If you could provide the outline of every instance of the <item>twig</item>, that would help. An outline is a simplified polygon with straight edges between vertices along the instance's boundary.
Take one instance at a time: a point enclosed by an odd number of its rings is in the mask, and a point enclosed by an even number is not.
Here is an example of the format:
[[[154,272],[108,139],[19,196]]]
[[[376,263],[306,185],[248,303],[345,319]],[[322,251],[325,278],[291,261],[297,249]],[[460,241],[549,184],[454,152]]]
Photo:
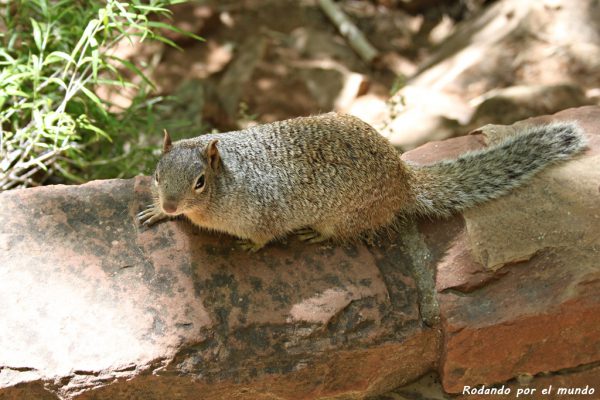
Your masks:
[[[341,9],[331,0],[319,0],[319,5],[324,12],[335,25],[339,31],[349,43],[354,50],[365,62],[370,63],[377,57],[379,53],[368,41],[363,34]]]
[[[22,175],[17,175],[18,171],[16,172],[12,172],[0,181],[0,190],[7,190],[15,187],[19,185],[40,186],[37,182],[29,177],[33,175],[38,172],[42,169],[41,167],[37,166],[38,167],[32,168]]]

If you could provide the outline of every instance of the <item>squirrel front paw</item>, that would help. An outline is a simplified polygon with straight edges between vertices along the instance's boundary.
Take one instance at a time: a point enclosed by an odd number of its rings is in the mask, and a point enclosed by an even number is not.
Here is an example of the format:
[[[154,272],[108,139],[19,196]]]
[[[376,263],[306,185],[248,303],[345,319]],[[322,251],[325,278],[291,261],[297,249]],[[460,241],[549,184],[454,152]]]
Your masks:
[[[165,219],[169,218],[169,216],[161,211],[159,207],[154,204],[151,204],[146,207],[146,209],[142,211],[137,214],[138,219],[141,224],[148,226]]]
[[[242,249],[250,253],[256,253],[266,245],[266,241],[265,243],[257,243],[249,239],[239,239],[237,242]]]

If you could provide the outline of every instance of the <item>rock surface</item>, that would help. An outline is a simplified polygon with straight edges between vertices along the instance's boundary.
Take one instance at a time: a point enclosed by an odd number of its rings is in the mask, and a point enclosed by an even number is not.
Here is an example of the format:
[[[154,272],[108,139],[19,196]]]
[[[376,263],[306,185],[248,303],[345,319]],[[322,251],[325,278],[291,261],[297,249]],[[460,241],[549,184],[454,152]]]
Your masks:
[[[542,0],[538,1],[500,0],[491,3],[474,16],[458,23],[450,36],[445,39],[427,59],[420,63],[418,72],[410,77],[408,85],[397,92],[395,97],[405,101],[392,100],[390,129],[386,134],[392,143],[408,151],[430,140],[440,140],[455,136],[485,123],[510,124],[525,118],[553,113],[568,108],[592,104],[596,101],[586,96],[587,90],[599,87],[598,74],[594,73],[599,67],[600,37],[597,29],[587,23],[600,15],[600,5],[593,0],[568,1],[564,0]],[[432,96],[414,96],[421,91]],[[435,124],[430,121],[444,121],[444,124]]]
[[[288,247],[278,243],[255,255],[238,251],[233,238],[198,232],[183,220],[167,222],[148,229],[140,229],[134,216],[149,199],[149,179],[96,181],[82,186],[53,186],[2,193],[3,210],[0,219],[0,307],[3,311],[0,327],[0,384],[6,397],[23,389],[14,385],[30,382],[32,394],[42,381],[47,389],[63,397],[106,399],[122,398],[133,392],[143,391],[147,398],[191,398],[201,390],[204,399],[239,398],[253,399],[274,398],[297,399],[385,392],[414,379],[433,367],[438,355],[439,331],[423,326],[419,313],[416,288],[407,261],[393,252],[373,254],[364,246],[329,247],[304,245],[292,240]]]
[[[272,399],[360,398],[382,394],[437,369],[445,392],[461,393],[464,386],[503,384],[519,387],[515,380],[529,377],[526,386],[543,388],[548,385],[593,385],[600,394],[600,256],[600,175],[600,107],[584,107],[516,124],[542,123],[557,119],[576,119],[590,137],[590,149],[581,157],[545,171],[512,194],[445,221],[409,221],[401,234],[376,245],[338,246],[304,245],[292,238],[250,255],[238,250],[232,237],[200,232],[181,219],[141,229],[134,216],[149,199],[148,179],[98,181],[79,186],[53,186],[0,193],[0,309],[0,399],[193,399]],[[402,156],[415,164],[451,158],[465,151],[485,146],[485,135],[472,135],[426,145]],[[396,393],[413,393],[418,384]],[[502,135],[502,128],[484,133]]]
[[[510,195],[465,212],[463,230],[447,243],[445,254],[438,265],[437,285],[444,336],[443,362],[440,368],[444,388],[449,392],[461,392],[464,385],[490,384],[507,381],[521,374],[535,375],[547,371],[556,371],[594,363],[600,360],[600,260],[600,141],[598,121],[600,114],[597,107],[586,107],[557,113],[552,120],[576,120],[590,136],[590,148],[584,156],[542,172],[528,184],[516,190]],[[524,121],[528,123],[547,122],[548,117]]]
[[[552,114],[561,110],[582,105],[591,104],[581,87],[573,84],[555,84],[553,85],[542,85],[518,86],[492,90],[482,96],[483,100],[477,107],[470,122],[469,126],[481,126],[487,123],[508,124],[536,115]]]

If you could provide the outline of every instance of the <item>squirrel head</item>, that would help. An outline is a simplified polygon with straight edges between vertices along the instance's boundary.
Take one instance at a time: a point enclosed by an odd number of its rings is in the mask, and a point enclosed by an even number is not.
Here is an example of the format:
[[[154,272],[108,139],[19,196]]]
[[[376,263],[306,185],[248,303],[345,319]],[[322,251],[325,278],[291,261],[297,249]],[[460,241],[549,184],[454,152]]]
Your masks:
[[[169,135],[165,129],[163,145],[163,154],[156,168],[153,181],[158,199],[158,203],[164,213],[173,216],[183,214],[188,211],[202,209],[203,204],[209,204],[210,196],[221,162],[217,146],[218,140],[211,140],[204,146],[198,147],[197,143],[192,145],[183,141],[173,144]]]

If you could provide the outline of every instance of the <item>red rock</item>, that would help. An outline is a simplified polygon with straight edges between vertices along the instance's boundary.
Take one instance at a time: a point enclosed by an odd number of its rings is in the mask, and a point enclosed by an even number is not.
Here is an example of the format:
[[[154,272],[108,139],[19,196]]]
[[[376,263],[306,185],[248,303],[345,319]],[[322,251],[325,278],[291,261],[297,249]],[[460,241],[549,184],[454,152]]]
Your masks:
[[[0,399],[112,399],[116,398],[173,399],[276,399],[358,398],[381,394],[438,367],[445,391],[460,394],[465,386],[504,384],[514,388],[517,376],[534,376],[531,385],[582,386],[597,382],[600,358],[600,293],[598,199],[600,131],[597,127],[600,107],[586,107],[520,123],[538,123],[558,119],[575,119],[590,136],[590,150],[577,159],[549,169],[513,193],[444,221],[418,221],[418,230],[408,227],[401,235],[378,246],[326,246],[302,244],[290,238],[287,243],[272,244],[257,254],[242,253],[229,236],[200,232],[183,220],[165,222],[148,229],[139,227],[134,216],[149,199],[148,179],[98,181],[79,186],[53,186],[0,193],[0,346]],[[483,146],[482,134],[429,145],[403,155],[404,159],[420,164],[450,157]]]
[[[588,368],[576,368],[572,370],[559,371],[559,373],[551,374],[545,374],[522,380],[522,382],[513,382],[503,385],[511,391],[509,395],[461,395],[456,398],[460,400],[504,400],[508,398],[517,398],[534,399],[546,399],[550,400],[567,399],[594,399],[600,397],[600,366]],[[587,387],[587,393],[583,392]]]
[[[377,394],[407,382],[432,368],[438,355],[438,331],[422,327],[418,310],[416,289],[406,266],[386,254],[375,256],[364,246],[333,247],[302,244],[291,238],[289,245],[273,244],[256,255],[238,251],[233,237],[199,232],[184,220],[171,221],[146,229],[139,226],[134,215],[149,201],[148,178],[100,181],[78,186],[51,186],[0,193],[0,309],[0,397],[23,396],[40,392],[40,383],[61,397],[94,398],[125,398],[132,392],[146,393],[148,398],[195,398],[195,393],[204,393],[202,399],[243,398],[273,398],[300,399],[364,393]]]
[[[557,371],[600,361],[600,272],[598,268],[600,241],[600,217],[597,186],[600,180],[599,133],[597,122],[600,112],[598,107],[585,107],[559,113],[555,116],[528,120],[521,123],[539,123],[554,120],[576,120],[590,136],[590,149],[585,156],[549,169],[509,195],[468,211],[464,215],[465,228],[452,236],[430,244],[439,249],[437,285],[443,328],[445,335],[440,369],[444,387],[448,392],[460,393],[465,385],[472,386],[505,382],[523,373],[534,375],[546,371]]]

